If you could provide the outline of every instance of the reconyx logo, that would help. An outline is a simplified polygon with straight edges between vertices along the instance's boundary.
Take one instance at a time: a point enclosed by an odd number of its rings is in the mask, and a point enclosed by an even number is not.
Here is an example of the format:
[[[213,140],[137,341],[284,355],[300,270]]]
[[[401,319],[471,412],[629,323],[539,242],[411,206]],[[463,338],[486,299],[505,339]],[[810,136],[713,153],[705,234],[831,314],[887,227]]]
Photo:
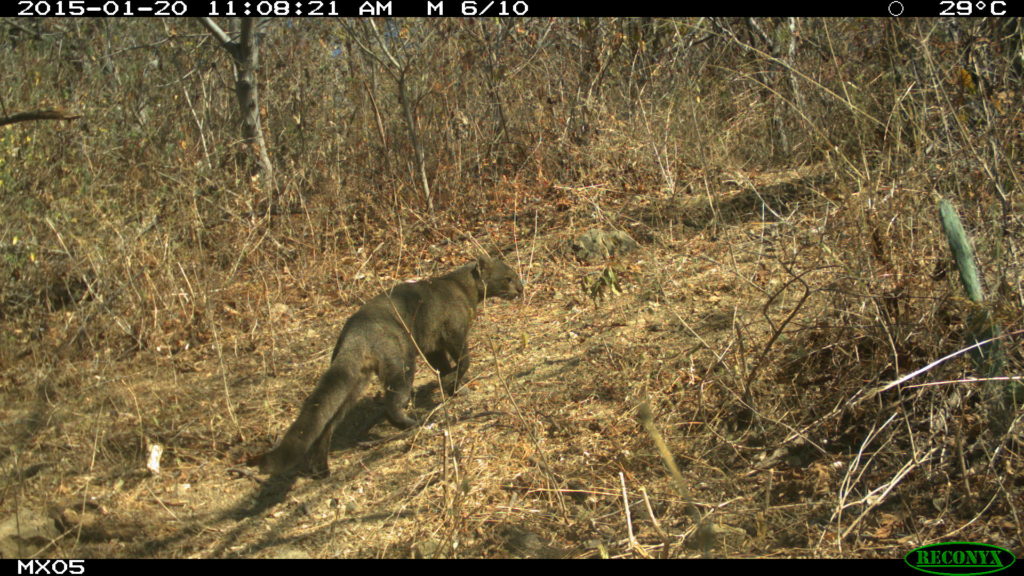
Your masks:
[[[85,565],[83,559],[71,560],[56,559],[58,560],[17,560],[17,574],[22,575],[80,575],[85,573]]]
[[[1012,553],[1002,548],[986,544],[967,542],[950,542],[924,546],[911,550],[905,557],[906,563],[919,571],[946,576],[960,576],[988,574],[1006,569],[1014,563],[1016,559]]]

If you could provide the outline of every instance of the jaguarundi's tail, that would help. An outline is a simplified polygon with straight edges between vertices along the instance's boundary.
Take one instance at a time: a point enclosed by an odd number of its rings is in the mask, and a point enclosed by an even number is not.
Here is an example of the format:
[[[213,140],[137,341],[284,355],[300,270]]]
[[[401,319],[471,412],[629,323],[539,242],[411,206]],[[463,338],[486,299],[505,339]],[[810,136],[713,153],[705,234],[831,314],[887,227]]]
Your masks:
[[[327,458],[334,429],[348,410],[359,398],[369,378],[361,370],[353,369],[350,363],[335,361],[321,377],[316,388],[303,404],[299,415],[278,445],[271,450],[250,460],[249,465],[258,465],[261,473],[282,474],[301,464],[305,465],[305,471],[315,476],[327,473]]]

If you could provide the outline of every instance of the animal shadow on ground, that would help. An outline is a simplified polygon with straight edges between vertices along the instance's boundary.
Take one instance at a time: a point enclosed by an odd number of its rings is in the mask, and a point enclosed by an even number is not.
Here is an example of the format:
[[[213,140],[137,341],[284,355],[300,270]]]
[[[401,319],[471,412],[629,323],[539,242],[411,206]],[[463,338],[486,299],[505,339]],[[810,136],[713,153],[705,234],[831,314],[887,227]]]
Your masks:
[[[331,452],[355,448],[370,448],[408,436],[417,429],[401,430],[392,428],[382,429],[380,435],[372,434],[371,430],[378,424],[386,420],[386,410],[383,398],[378,395],[367,394],[356,403],[345,415],[342,422],[338,424],[331,442]],[[302,475],[301,471],[293,470],[285,473],[273,475],[262,482],[252,504],[238,507],[231,513],[232,517],[238,520],[260,514],[282,502],[293,487],[298,477]],[[433,393],[440,388],[438,382],[433,381],[414,390],[412,402],[418,412],[429,412],[440,405],[433,398]],[[338,476],[341,472],[336,472],[331,476]]]

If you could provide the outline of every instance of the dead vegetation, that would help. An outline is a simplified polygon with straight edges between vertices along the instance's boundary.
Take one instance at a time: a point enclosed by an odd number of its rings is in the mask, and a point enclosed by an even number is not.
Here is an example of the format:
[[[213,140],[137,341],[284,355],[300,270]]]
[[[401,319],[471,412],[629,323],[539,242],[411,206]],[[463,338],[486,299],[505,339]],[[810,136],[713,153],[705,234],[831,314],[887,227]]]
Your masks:
[[[262,30],[262,111],[277,187],[254,180],[249,151],[238,148],[229,63],[197,23],[173,20],[11,20],[0,22],[0,65],[14,79],[0,90],[0,115],[61,106],[83,115],[73,123],[20,123],[0,128],[0,522],[14,516],[40,529],[0,553],[53,557],[900,557],[916,545],[949,540],[987,542],[1022,553],[1020,409],[1006,430],[992,429],[991,404],[965,349],[971,313],[937,218],[939,197],[954,201],[973,240],[991,316],[1000,327],[1006,358],[999,377],[1011,391],[1022,376],[1021,62],[1021,21],[762,20],[648,19],[377,21],[405,75],[401,94],[361,23],[271,21]],[[475,360],[465,392],[442,404],[436,385],[422,375],[413,410],[426,425],[403,433],[387,425],[372,394],[335,435],[330,479],[265,479],[241,463],[278,440],[324,368],[341,323],[366,299],[403,278],[435,274],[467,260],[480,247],[502,251],[527,284],[522,301],[484,304],[472,338]],[[573,257],[572,241],[591,228],[626,231],[641,247],[610,261],[584,264]],[[656,429],[679,469],[674,477],[650,429]],[[152,445],[163,447],[159,473],[146,468]]]

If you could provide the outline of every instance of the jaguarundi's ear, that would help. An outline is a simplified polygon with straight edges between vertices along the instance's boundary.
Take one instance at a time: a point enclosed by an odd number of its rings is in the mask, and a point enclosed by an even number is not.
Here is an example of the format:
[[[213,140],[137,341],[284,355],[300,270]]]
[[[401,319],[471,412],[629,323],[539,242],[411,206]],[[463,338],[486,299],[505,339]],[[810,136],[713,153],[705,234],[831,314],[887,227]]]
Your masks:
[[[481,277],[486,276],[486,274],[493,266],[494,260],[486,254],[482,253],[478,255],[476,265],[473,271],[474,276]]]

